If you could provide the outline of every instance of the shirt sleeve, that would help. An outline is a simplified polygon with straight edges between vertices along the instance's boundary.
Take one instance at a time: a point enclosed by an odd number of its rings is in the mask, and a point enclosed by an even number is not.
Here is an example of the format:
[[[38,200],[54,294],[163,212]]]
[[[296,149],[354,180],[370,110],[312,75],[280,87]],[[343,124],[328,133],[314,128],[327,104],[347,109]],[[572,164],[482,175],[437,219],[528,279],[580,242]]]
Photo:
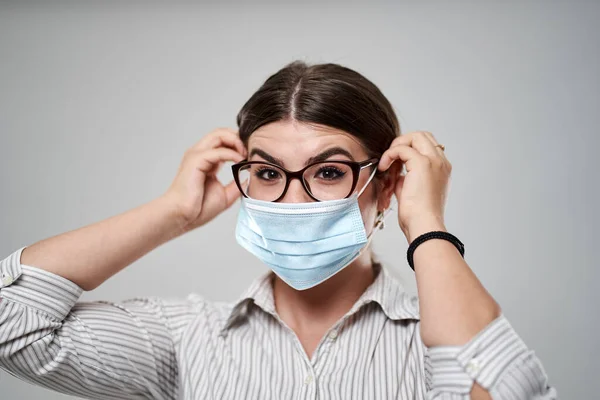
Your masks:
[[[438,346],[425,349],[424,357],[425,383],[428,399],[444,399],[448,400],[469,399],[473,383],[476,382],[490,393],[492,399],[509,399],[514,400],[539,399],[549,400],[558,398],[556,390],[549,385],[547,376],[541,363],[533,351],[528,348],[512,327],[504,315],[500,315],[467,343],[463,346]]]
[[[92,302],[77,302],[83,290],[74,283],[56,274],[20,263],[22,248],[0,262],[0,368],[25,381],[60,392],[91,399],[176,399],[178,391],[177,347],[192,314],[188,300],[170,301],[153,298],[137,298],[118,303],[100,301]]]

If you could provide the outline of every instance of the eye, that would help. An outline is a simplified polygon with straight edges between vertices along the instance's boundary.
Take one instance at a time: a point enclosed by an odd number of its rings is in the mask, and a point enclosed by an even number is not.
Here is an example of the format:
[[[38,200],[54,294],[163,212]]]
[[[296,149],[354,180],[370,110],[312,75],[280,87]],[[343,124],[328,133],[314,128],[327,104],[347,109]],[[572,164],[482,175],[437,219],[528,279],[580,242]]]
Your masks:
[[[272,181],[281,178],[281,173],[278,171],[274,169],[266,167],[261,167],[255,171],[254,175],[258,178],[265,181]]]
[[[320,168],[315,175],[315,178],[330,181],[340,179],[347,173],[334,166],[325,166]]]

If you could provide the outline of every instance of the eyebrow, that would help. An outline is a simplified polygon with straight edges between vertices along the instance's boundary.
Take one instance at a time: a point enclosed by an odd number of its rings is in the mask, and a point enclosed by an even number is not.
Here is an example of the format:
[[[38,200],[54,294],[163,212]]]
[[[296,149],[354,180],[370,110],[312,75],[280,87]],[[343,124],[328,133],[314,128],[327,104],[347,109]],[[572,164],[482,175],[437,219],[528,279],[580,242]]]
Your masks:
[[[350,160],[355,161],[354,158],[350,152],[340,147],[335,147],[328,149],[317,155],[308,159],[305,163],[305,166],[317,162],[324,161],[335,155],[343,155],[349,158]]]
[[[249,153],[248,159],[250,159],[255,155],[257,155],[269,162],[283,167],[283,161],[279,159],[272,156],[266,152],[260,149],[256,149],[251,150],[250,155]]]
[[[322,152],[315,156],[311,157],[305,162],[304,166],[314,163],[324,161],[335,155],[342,155],[348,157],[351,161],[356,161],[350,152],[340,147],[333,147]],[[275,157],[260,149],[256,148],[251,150],[248,159],[250,159],[255,155],[259,156],[267,161],[282,167],[284,166],[284,162],[282,160]]]

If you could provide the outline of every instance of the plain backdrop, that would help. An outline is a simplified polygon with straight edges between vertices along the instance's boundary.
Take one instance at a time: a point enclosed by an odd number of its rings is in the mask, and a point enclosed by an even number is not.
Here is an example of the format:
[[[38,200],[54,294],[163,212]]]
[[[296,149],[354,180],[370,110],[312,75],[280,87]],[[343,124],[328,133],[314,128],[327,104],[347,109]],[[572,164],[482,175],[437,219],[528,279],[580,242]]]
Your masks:
[[[552,383],[564,399],[592,399],[597,392],[598,329],[600,325],[598,251],[599,204],[600,38],[598,2],[436,2],[243,2],[186,3],[50,2],[0,3],[0,256],[5,257],[23,245],[115,215],[159,196],[169,186],[185,150],[217,126],[234,127],[239,108],[268,76],[292,60],[341,63],[362,73],[377,84],[394,105],[404,132],[429,129],[447,148],[446,153],[454,167],[447,206],[446,227],[466,244],[466,260],[499,303],[517,331],[541,358]],[[158,248],[92,292],[84,293],[82,300],[112,299],[151,295],[179,297],[195,291],[212,300],[234,300],[266,268],[234,241],[238,203],[206,226]],[[414,275],[406,263],[407,244],[393,214],[374,242],[375,251],[410,292],[415,290]],[[28,385],[0,371],[0,398],[5,400],[70,398]],[[230,181],[229,169],[219,175]]]

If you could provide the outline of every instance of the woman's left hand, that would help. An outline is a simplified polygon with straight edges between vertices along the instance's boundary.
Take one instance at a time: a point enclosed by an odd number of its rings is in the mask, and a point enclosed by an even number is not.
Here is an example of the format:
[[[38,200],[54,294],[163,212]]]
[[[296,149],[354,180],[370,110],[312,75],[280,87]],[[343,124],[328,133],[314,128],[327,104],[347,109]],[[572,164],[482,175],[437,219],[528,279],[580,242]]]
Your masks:
[[[395,139],[388,150],[383,153],[377,168],[382,171],[389,170],[393,162],[399,162],[398,167],[391,168],[397,175],[395,192],[398,202],[398,212],[399,224],[409,243],[422,234],[433,230],[445,231],[444,220],[444,213],[448,184],[452,167],[441,148],[435,146],[439,144],[430,132],[418,131],[402,135]],[[406,174],[402,176],[400,167],[403,163],[406,167]]]

